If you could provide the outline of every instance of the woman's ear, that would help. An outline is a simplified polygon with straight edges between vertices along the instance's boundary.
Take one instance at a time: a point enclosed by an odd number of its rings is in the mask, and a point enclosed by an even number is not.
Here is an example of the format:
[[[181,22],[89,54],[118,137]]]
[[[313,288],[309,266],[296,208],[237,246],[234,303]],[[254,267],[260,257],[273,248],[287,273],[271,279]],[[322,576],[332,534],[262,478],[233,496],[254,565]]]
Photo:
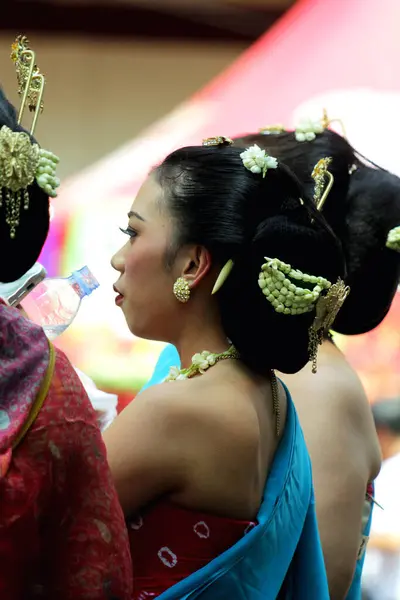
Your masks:
[[[196,287],[203,278],[207,275],[211,268],[212,261],[210,252],[203,246],[198,245],[192,247],[189,252],[182,271],[181,276],[186,279],[190,286],[192,288]]]

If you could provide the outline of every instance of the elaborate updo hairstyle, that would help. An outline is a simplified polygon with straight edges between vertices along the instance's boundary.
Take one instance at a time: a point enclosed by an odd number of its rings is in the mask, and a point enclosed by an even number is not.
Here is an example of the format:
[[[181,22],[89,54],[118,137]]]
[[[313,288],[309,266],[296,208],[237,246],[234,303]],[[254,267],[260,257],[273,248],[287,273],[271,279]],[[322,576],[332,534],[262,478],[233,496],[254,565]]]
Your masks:
[[[10,282],[16,280],[32,267],[37,260],[48,235],[49,225],[49,197],[38,185],[35,180],[27,189],[29,196],[29,207],[27,211],[21,204],[19,222],[13,239],[10,235],[10,228],[6,221],[6,208],[4,198],[0,210],[0,282]],[[15,132],[29,133],[17,123],[17,114],[15,109],[7,99],[0,88],[0,130],[4,125]],[[4,168],[4,158],[0,158],[0,168]],[[37,143],[31,135],[32,143]]]
[[[287,373],[298,372],[308,361],[308,330],[314,319],[315,311],[300,315],[284,315],[276,312],[263,294],[258,284],[259,274],[266,257],[277,258],[308,274],[324,277],[333,283],[343,274],[344,264],[340,243],[306,195],[298,180],[284,164],[279,163],[277,169],[269,169],[265,176],[253,173],[244,167],[240,154],[245,149],[231,146],[205,147],[185,147],[172,153],[155,170],[154,174],[163,191],[163,201],[176,226],[175,248],[188,244],[200,244],[210,251],[213,262],[220,268],[231,258],[234,262],[234,267],[216,296],[219,302],[222,325],[227,336],[236,347],[245,363],[256,372],[265,373],[267,369],[274,368]]]
[[[339,134],[326,129],[313,140],[306,142],[296,142],[294,132],[249,135],[235,140],[238,147],[255,143],[286,163],[301,181],[308,193],[312,194],[314,182],[310,174],[318,160],[324,157],[332,157],[329,169],[334,177],[334,184],[323,208],[323,215],[341,241],[345,256],[347,273],[346,282],[352,290],[334,322],[333,330],[343,334],[362,334],[378,326],[388,312],[400,281],[400,254],[386,247],[386,241],[389,231],[400,224],[400,178],[368,162]]]

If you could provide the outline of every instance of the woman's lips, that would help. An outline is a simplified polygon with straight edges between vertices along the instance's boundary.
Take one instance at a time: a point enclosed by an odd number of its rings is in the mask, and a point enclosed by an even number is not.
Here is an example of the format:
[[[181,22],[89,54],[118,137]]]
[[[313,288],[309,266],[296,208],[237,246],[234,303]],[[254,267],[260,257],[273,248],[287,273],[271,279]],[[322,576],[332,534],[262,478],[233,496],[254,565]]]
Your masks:
[[[118,307],[119,306],[123,303],[124,297],[123,295],[119,294],[118,294],[115,299],[115,303]]]
[[[113,288],[117,295],[115,299],[115,303],[118,307],[119,306],[123,303],[124,297],[119,291],[114,284]]]

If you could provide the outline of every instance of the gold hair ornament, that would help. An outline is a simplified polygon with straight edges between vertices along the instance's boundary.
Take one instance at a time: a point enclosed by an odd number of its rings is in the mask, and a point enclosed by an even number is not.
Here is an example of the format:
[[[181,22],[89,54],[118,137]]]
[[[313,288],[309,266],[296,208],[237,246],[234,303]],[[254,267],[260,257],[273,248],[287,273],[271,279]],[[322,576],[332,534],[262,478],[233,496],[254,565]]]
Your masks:
[[[273,125],[267,126],[259,129],[259,133],[263,135],[276,135],[286,132],[285,127],[281,124],[275,124]]]
[[[216,137],[212,137],[204,139],[203,138],[202,145],[205,146],[222,146],[233,145],[234,142],[231,138],[223,136],[214,136]]]
[[[52,153],[40,148],[38,144],[32,142],[28,134],[24,132],[15,132],[4,125],[0,130],[0,208],[5,202],[5,216],[6,222],[10,229],[10,237],[14,239],[20,220],[21,203],[26,211],[29,207],[29,196],[28,187],[36,181],[39,187],[45,191],[51,198],[56,196],[56,190],[60,183],[56,175],[56,167],[59,161],[58,157]],[[12,59],[16,63],[19,92],[23,99],[20,111],[19,122],[28,98],[30,110],[35,110],[37,103],[41,106],[44,83],[44,78],[39,72],[34,62],[35,55],[27,46],[26,38],[18,37],[12,48]],[[35,115],[31,130],[32,134],[37,121],[38,110]]]
[[[317,210],[321,211],[330,192],[334,182],[334,178],[328,169],[328,168],[332,161],[330,157],[319,159],[312,172],[312,177],[315,181],[314,194],[314,200]],[[328,183],[326,185],[326,179],[328,179]]]
[[[28,104],[29,111],[35,113],[33,119],[30,131],[31,135],[34,133],[39,115],[43,110],[43,103],[42,101],[45,83],[45,78],[40,72],[35,62],[36,57],[34,52],[29,47],[29,40],[24,36],[18,36],[12,46],[11,58],[15,64],[17,74],[18,88],[19,95],[22,99],[18,117],[18,123],[21,123],[26,105]]]
[[[400,252],[400,226],[397,226],[389,231],[387,238],[386,245],[387,248],[397,252]]]
[[[324,129],[328,129],[331,125],[333,123],[337,123],[341,126],[342,132],[342,136],[347,139],[346,129],[345,128],[344,123],[341,119],[337,118],[333,119],[329,119],[328,114],[326,109],[324,107],[323,112],[323,116],[321,122]]]
[[[309,343],[308,350],[310,358],[312,362],[312,372],[317,373],[317,356],[318,346],[322,344],[324,333],[330,330],[335,320],[338,313],[347,297],[350,292],[349,286],[346,286],[340,277],[336,283],[330,287],[326,295],[321,295],[316,304],[316,315],[314,321],[309,330]]]

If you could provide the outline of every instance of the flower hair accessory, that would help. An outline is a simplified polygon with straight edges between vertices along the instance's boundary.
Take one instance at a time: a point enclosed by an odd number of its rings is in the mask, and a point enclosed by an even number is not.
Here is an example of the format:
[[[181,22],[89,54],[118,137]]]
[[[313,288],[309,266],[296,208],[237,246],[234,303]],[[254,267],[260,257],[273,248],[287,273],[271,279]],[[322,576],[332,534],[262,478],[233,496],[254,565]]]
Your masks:
[[[386,245],[387,248],[395,251],[400,252],[400,226],[397,226],[389,231],[387,238]]]
[[[295,129],[295,137],[298,142],[313,141],[316,137],[316,135],[322,133],[324,130],[323,124],[320,120],[314,121],[308,118],[303,118],[299,123]]]
[[[271,304],[276,312],[287,315],[301,315],[316,310],[316,316],[309,330],[309,343],[308,347],[309,357],[312,362],[312,372],[315,373],[317,369],[317,356],[318,346],[322,343],[323,335],[332,325],[339,311],[350,291],[349,287],[344,285],[343,281],[339,278],[337,282],[333,285],[325,278],[306,274],[275,258],[266,258],[267,263],[263,264],[258,283],[263,293]],[[302,282],[305,286],[299,286],[297,282]]]
[[[269,169],[275,169],[278,167],[278,163],[277,159],[273,157],[268,155],[265,150],[260,148],[259,146],[255,144],[244,151],[240,154],[244,167],[256,175],[262,173],[264,179],[266,174]]]
[[[318,120],[314,120],[310,118],[302,118],[295,129],[295,137],[298,142],[313,141],[316,137],[317,134],[321,134],[324,130],[329,128],[332,123],[339,123],[342,129],[343,137],[347,137],[343,122],[339,119],[329,119],[326,109],[324,109],[322,119]]]
[[[0,130],[0,208],[5,202],[5,216],[6,222],[10,229],[10,237],[14,239],[20,220],[21,203],[26,211],[29,207],[29,195],[28,188],[36,181],[39,187],[45,191],[50,197],[55,197],[57,187],[61,184],[56,175],[56,166],[60,160],[52,153],[40,148],[38,144],[32,142],[30,136],[24,132],[16,132],[4,125]],[[20,36],[12,46],[12,52],[11,57],[16,65],[19,90],[19,94],[23,97],[18,119],[20,123],[25,106],[28,100],[30,110],[35,112],[31,130],[31,135],[35,128],[39,114],[42,108],[42,99],[45,80],[39,71],[35,63],[35,54],[28,46],[28,39]]]
[[[277,258],[269,258],[265,257],[266,262],[262,265],[258,280],[259,287],[276,312],[288,315],[299,315],[312,311],[322,291],[330,288],[331,284],[326,278],[306,274],[297,269],[293,269],[290,265],[285,263]],[[296,282],[303,282],[306,286],[299,286]]]

